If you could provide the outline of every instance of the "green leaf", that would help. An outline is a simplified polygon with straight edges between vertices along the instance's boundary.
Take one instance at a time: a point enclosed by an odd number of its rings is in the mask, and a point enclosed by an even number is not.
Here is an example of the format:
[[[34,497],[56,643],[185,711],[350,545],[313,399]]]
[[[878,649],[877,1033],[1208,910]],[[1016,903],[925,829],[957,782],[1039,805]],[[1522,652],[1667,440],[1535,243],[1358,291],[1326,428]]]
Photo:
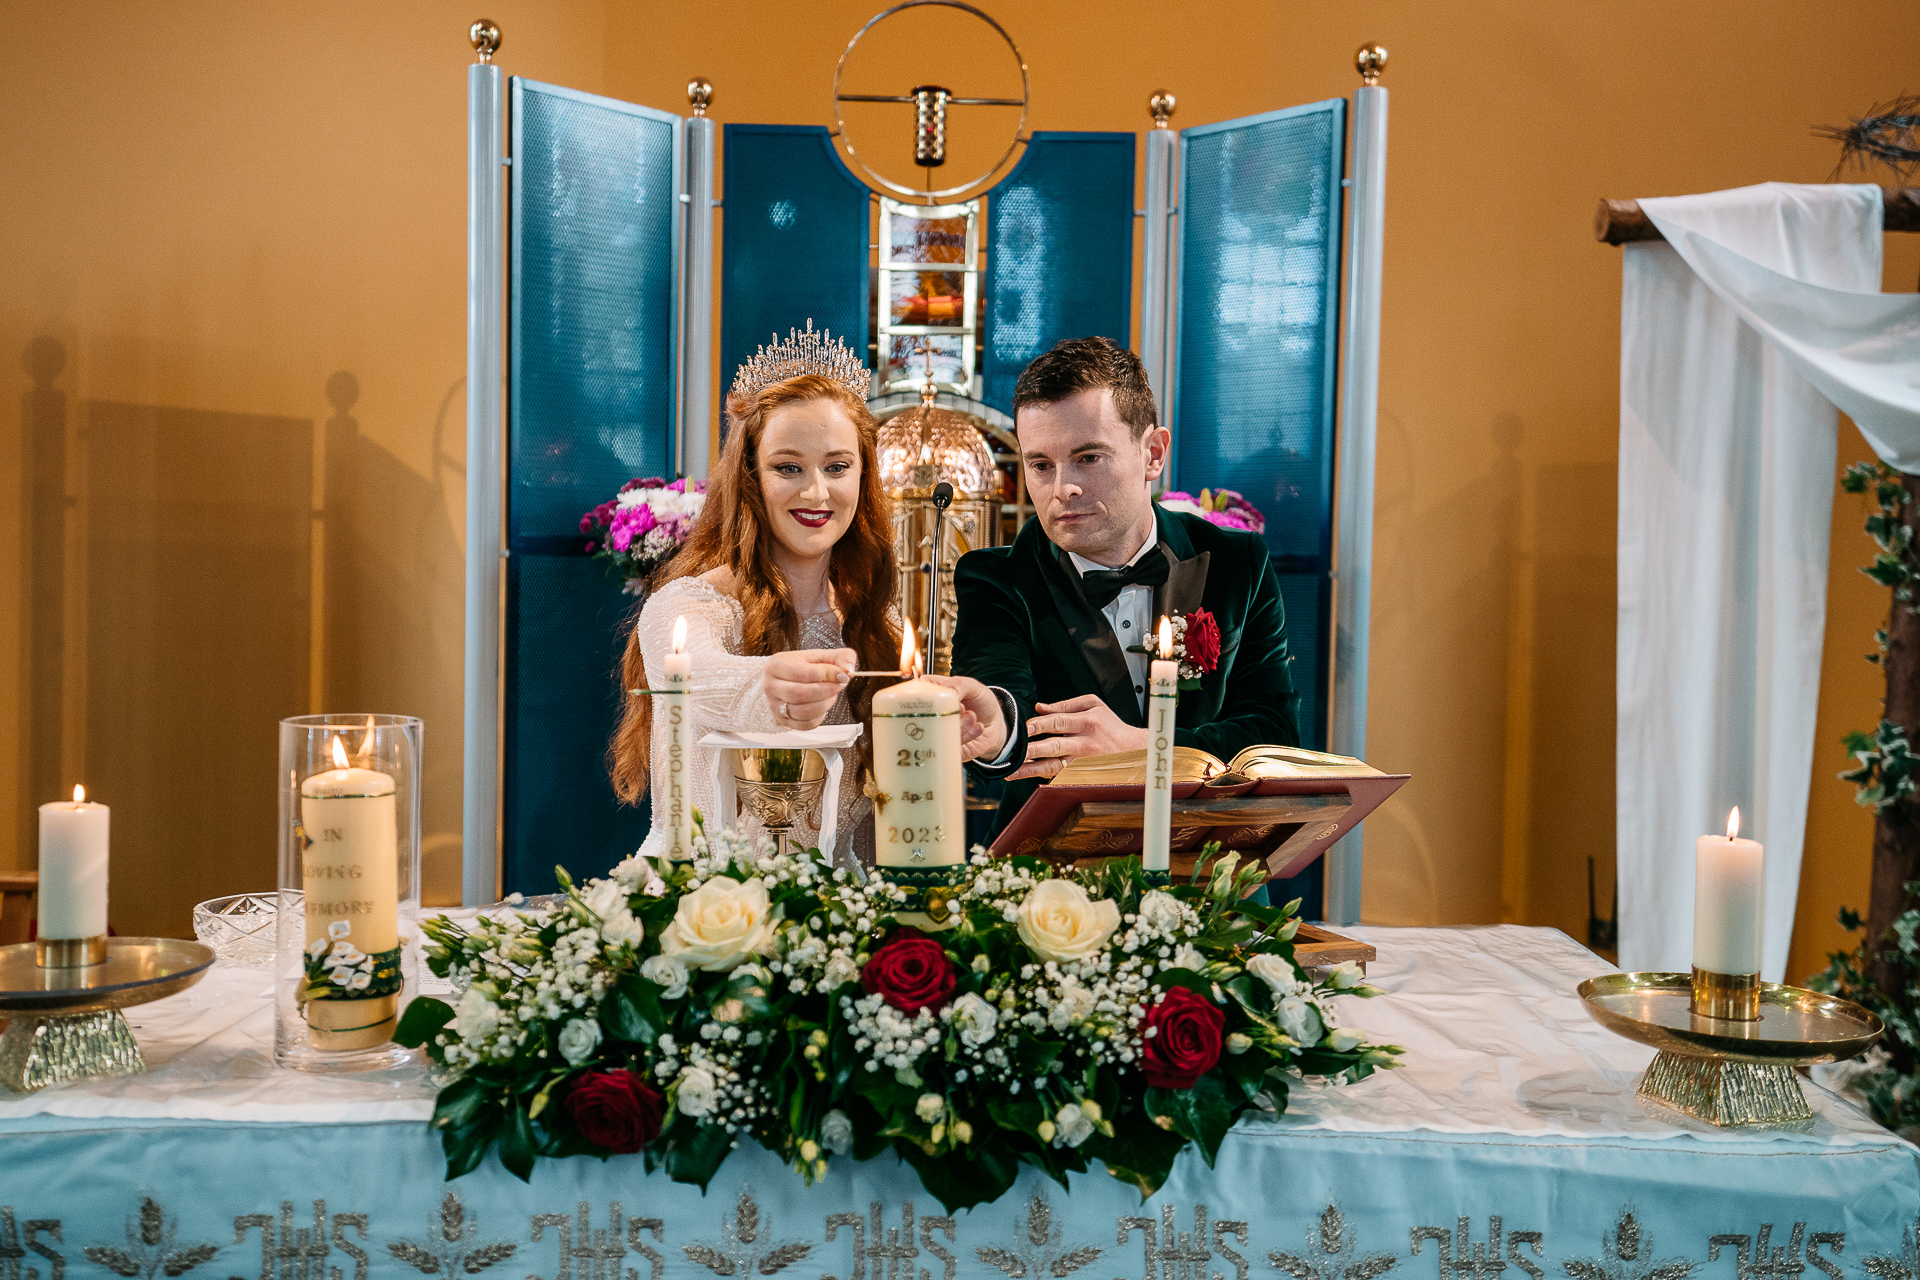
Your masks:
[[[1030,1094],[1010,1095],[1002,1091],[996,1091],[987,1097],[987,1111],[994,1121],[1001,1129],[1031,1135],[1046,1116],[1044,1107],[1039,1100]]]
[[[620,978],[602,1006],[601,1021],[610,1038],[636,1044],[650,1044],[669,1031],[670,1022],[661,1007],[658,996],[661,987],[633,973]]]
[[[420,1047],[431,1041],[454,1017],[454,1010],[448,1004],[430,997],[416,997],[408,1006],[401,1018],[393,1035],[394,1042],[406,1048]]]
[[[523,1182],[529,1181],[541,1143],[535,1132],[533,1123],[526,1110],[514,1104],[507,1108],[506,1122],[499,1136],[499,1156],[504,1167]]]
[[[1244,1098],[1235,1098],[1229,1093],[1238,1094],[1240,1090],[1211,1070],[1188,1089],[1178,1090],[1151,1087],[1145,1092],[1148,1113],[1157,1118],[1163,1116],[1172,1122],[1174,1131],[1195,1142],[1209,1166],[1213,1164],[1221,1141],[1234,1122],[1236,1110],[1244,1104]]]
[[[492,1099],[480,1080],[468,1075],[440,1090],[431,1122],[433,1127],[448,1130],[470,1126],[475,1123]]]
[[[1091,1138],[1081,1149],[1087,1157],[1100,1159],[1113,1177],[1138,1189],[1144,1201],[1165,1183],[1178,1156],[1186,1144],[1186,1139],[1175,1133],[1163,1130],[1137,1112],[1114,1120],[1115,1136],[1110,1139],[1099,1137]]]
[[[704,1192],[731,1149],[732,1135],[720,1125],[696,1124],[690,1137],[681,1138],[674,1143],[666,1162],[669,1176],[674,1181],[696,1185]]]
[[[904,1139],[895,1143],[895,1148],[905,1162],[914,1168],[927,1192],[942,1203],[949,1214],[995,1200],[1011,1188],[1018,1174],[1018,1163],[984,1147],[971,1146],[930,1156],[915,1142]]]
[[[497,1108],[477,1122],[463,1127],[448,1128],[442,1131],[443,1150],[447,1161],[446,1179],[450,1181],[474,1170],[482,1161],[493,1142],[497,1118]]]

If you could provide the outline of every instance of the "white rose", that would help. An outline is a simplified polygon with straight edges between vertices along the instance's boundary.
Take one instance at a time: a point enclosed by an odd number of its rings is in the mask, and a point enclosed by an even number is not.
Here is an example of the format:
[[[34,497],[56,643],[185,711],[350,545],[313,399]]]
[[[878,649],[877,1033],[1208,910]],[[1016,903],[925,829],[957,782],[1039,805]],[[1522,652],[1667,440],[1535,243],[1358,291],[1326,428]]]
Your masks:
[[[826,991],[832,991],[848,983],[857,983],[860,979],[860,968],[850,956],[842,954],[833,957],[826,965],[822,988]]]
[[[1351,1027],[1334,1029],[1328,1036],[1327,1046],[1337,1052],[1348,1052],[1360,1046],[1365,1041],[1365,1033]]]
[[[1078,1104],[1068,1104],[1061,1107],[1055,1118],[1056,1131],[1051,1142],[1055,1146],[1077,1147],[1094,1133],[1093,1121]]]
[[[1017,909],[1017,930],[1022,940],[1037,957],[1064,963],[1087,959],[1102,949],[1121,921],[1117,907],[1110,899],[1092,900],[1078,883],[1062,879],[1049,879],[1032,889]]]
[[[1094,1011],[1096,1001],[1092,992],[1084,987],[1068,986],[1061,990],[1048,1015],[1048,1022],[1058,1031],[1085,1021]]]
[[[455,1032],[468,1044],[479,1044],[490,1038],[501,1020],[501,1011],[480,988],[469,988],[456,1007],[452,1025]]]
[[[1322,1024],[1315,1006],[1303,996],[1290,995],[1276,998],[1276,1014],[1283,1030],[1303,1047],[1309,1047],[1321,1040]]]
[[[1156,889],[1148,891],[1142,898],[1138,915],[1141,922],[1153,929],[1165,933],[1171,933],[1180,929],[1184,923],[1185,917],[1184,909],[1178,899],[1167,893]]]
[[[990,1042],[995,1035],[999,1013],[996,1007],[975,993],[966,993],[953,1004],[952,1023],[959,1031],[961,1040],[969,1046],[978,1047]]]
[[[1252,1047],[1252,1041],[1250,1037],[1242,1033],[1236,1032],[1228,1036],[1226,1042],[1226,1051],[1232,1054],[1242,1054]]]
[[[851,1153],[854,1135],[850,1119],[843,1111],[835,1109],[829,1111],[823,1118],[821,1126],[821,1141],[829,1151],[837,1155],[845,1155]]]
[[[610,943],[637,946],[644,936],[644,928],[632,914],[628,905],[628,890],[616,879],[594,880],[582,898],[586,908],[600,919],[602,936]]]
[[[577,1065],[591,1055],[600,1043],[602,1036],[601,1029],[597,1022],[581,1018],[573,1018],[565,1024],[557,1039],[557,1046],[562,1056],[569,1064]]]
[[[675,1108],[679,1113],[696,1118],[704,1117],[712,1111],[716,1098],[717,1084],[711,1073],[704,1068],[695,1066],[686,1066],[680,1070],[675,1098]]]
[[[749,955],[768,953],[774,934],[769,891],[758,877],[743,883],[718,875],[681,899],[674,919],[661,936],[663,950],[691,967],[709,971],[728,971]]]
[[[918,1117],[924,1122],[931,1123],[939,1119],[945,1112],[945,1101],[939,1094],[925,1093],[917,1100],[915,1110]]]
[[[673,956],[661,954],[649,958],[640,965],[640,976],[664,988],[662,999],[678,999],[686,995],[690,973],[686,965]]]
[[[1254,956],[1246,962],[1246,970],[1255,977],[1267,983],[1273,990],[1277,999],[1285,996],[1301,994],[1306,988],[1306,984],[1297,978],[1293,965],[1281,956],[1264,953]]]
[[[1207,962],[1199,949],[1191,944],[1184,944],[1176,949],[1171,959],[1174,967],[1201,973],[1205,973]]]
[[[1364,980],[1364,974],[1359,964],[1353,961],[1346,961],[1333,966],[1328,972],[1328,977],[1333,987],[1338,990],[1350,990],[1360,985]]]

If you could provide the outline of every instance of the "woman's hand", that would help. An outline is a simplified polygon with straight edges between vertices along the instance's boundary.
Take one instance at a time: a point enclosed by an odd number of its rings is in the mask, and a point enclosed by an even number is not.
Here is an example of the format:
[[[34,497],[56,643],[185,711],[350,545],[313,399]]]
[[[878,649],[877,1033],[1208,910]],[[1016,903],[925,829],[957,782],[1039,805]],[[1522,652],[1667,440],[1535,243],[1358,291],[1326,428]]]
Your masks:
[[[821,725],[850,680],[848,673],[857,669],[857,656],[851,648],[827,650],[787,651],[770,656],[764,675],[765,694],[778,724],[783,728],[806,730]]]
[[[958,692],[962,701],[961,739],[963,760],[970,761],[984,756],[990,759],[999,755],[1006,745],[1008,728],[1005,723],[999,698],[991,688],[970,677],[926,675],[921,678],[929,682],[951,688]]]

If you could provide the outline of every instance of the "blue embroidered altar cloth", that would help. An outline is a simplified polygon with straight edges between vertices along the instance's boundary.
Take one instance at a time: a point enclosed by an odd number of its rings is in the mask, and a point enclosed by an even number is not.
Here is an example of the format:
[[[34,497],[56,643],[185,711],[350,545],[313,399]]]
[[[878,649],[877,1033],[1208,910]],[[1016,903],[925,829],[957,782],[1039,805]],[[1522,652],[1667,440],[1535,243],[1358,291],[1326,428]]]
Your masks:
[[[1606,966],[1557,932],[1508,926],[1486,929],[1359,929],[1381,951],[1370,977],[1392,994],[1342,1010],[1347,1019],[1408,1048],[1408,1067],[1349,1088],[1300,1087],[1286,1117],[1243,1123],[1224,1143],[1215,1169],[1189,1155],[1150,1201],[1100,1173],[1074,1177],[1069,1191],[1030,1173],[1000,1202],[948,1217],[893,1158],[838,1166],[812,1188],[756,1147],[735,1152],[707,1194],[644,1172],[638,1158],[547,1160],[524,1185],[493,1162],[448,1185],[435,1139],[423,1123],[432,1091],[416,1073],[337,1079],[296,1076],[272,1068],[264,974],[220,969],[196,990],[132,1013],[152,1072],[19,1098],[0,1093],[0,1280],[239,1278],[318,1280],[485,1277],[501,1280],[701,1280],[782,1275],[797,1280],[1355,1280],[1429,1276],[1442,1280],[1662,1280],[1920,1276],[1913,1231],[1920,1212],[1920,1153],[1809,1081],[1816,1121],[1801,1132],[1717,1132],[1638,1104],[1632,1087],[1650,1054],[1593,1027],[1570,992]]]

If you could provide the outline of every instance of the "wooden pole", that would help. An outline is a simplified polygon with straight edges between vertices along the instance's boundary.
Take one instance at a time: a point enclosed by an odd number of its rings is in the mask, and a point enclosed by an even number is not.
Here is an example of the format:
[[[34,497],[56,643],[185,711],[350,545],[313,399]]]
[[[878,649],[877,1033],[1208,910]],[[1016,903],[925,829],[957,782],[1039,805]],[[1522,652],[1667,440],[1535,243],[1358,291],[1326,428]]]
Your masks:
[[[1612,245],[1634,242],[1663,241],[1664,237],[1634,199],[1603,199],[1596,208],[1594,227],[1596,241]],[[1883,188],[1884,212],[1883,226],[1885,231],[1920,232],[1920,188]]]

